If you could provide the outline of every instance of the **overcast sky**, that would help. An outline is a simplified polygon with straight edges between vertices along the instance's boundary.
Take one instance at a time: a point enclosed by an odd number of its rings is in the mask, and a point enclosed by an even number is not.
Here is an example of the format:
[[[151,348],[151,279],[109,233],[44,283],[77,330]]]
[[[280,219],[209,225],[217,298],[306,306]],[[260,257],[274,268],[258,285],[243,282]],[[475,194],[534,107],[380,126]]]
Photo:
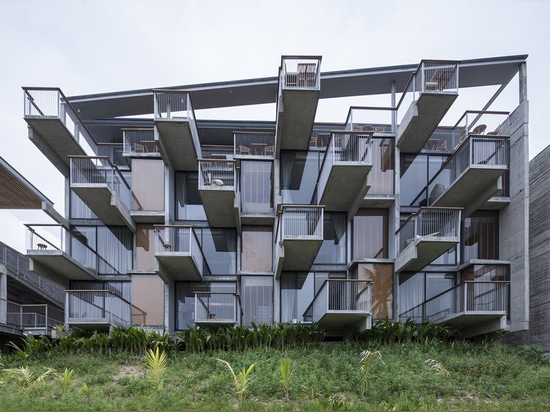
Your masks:
[[[523,54],[527,54],[528,94],[530,105],[530,159],[549,144],[543,128],[545,101],[550,91],[549,80],[550,0],[388,0],[384,1],[334,0],[278,0],[274,1],[242,0],[0,0],[0,110],[3,128],[0,134],[0,155],[49,198],[59,212],[64,213],[64,184],[60,174],[28,139],[27,126],[23,118],[23,86],[60,87],[66,96],[209,82],[275,76],[282,55],[322,55],[321,71],[339,70],[418,63],[423,59],[457,60]],[[42,212],[0,211],[0,240],[22,251],[25,247],[25,232],[22,222],[32,223],[51,222]],[[275,111],[271,110],[271,120],[275,120]]]

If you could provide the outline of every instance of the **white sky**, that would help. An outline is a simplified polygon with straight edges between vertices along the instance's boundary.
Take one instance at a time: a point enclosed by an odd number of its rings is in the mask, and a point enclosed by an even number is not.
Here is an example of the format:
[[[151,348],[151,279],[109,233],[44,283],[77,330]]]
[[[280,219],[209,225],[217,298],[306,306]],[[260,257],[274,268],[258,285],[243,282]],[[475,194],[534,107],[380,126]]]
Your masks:
[[[521,54],[527,54],[528,92],[530,104],[530,160],[548,145],[543,126],[545,99],[550,89],[547,79],[550,57],[548,42],[550,38],[550,0],[307,0],[192,0],[0,0],[0,110],[3,128],[0,134],[0,155],[54,202],[56,209],[64,214],[64,184],[60,174],[28,139],[26,123],[23,119],[23,86],[44,87],[60,87],[67,96],[126,90],[273,76],[277,75],[281,55],[322,55],[321,71],[328,71],[418,63],[423,59],[458,60]],[[25,251],[25,230],[21,223],[46,223],[50,220],[42,212],[0,211],[0,240],[20,250]],[[248,118],[258,116],[252,107]],[[275,120],[275,109],[269,112]]]

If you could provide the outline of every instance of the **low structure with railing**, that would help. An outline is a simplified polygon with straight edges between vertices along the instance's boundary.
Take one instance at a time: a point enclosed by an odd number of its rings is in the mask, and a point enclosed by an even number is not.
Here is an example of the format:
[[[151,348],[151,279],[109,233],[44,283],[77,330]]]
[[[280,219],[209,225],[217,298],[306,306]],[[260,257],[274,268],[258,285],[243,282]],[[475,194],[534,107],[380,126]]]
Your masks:
[[[416,322],[421,322],[425,320],[440,323],[451,323],[462,316],[482,316],[486,317],[493,313],[496,316],[505,316],[509,311],[509,305],[510,281],[465,281],[430,298],[411,308],[407,309],[399,315],[400,320],[411,319]],[[463,325],[467,322],[462,321]]]
[[[236,174],[236,163],[234,160],[216,159],[199,159],[199,184],[198,182],[199,189],[228,190],[235,190],[237,185]]]
[[[66,290],[65,319],[65,324],[78,327],[96,329],[112,326],[118,326],[127,327],[131,325],[133,321],[133,311],[139,312],[137,308],[133,307],[131,303],[112,290]],[[144,318],[144,311],[140,313],[136,314],[137,318]]]
[[[315,205],[281,205],[279,211],[279,218],[276,232],[278,241],[283,241],[286,239],[323,239],[323,219],[324,207]]]
[[[234,156],[274,156],[275,152],[275,135],[272,133],[246,132],[234,133]]]
[[[158,146],[154,138],[154,129],[150,128],[137,128],[135,129],[123,129],[123,152],[125,156],[134,155],[147,155],[159,153]]]
[[[22,333],[41,334],[49,335],[56,327],[64,323],[64,311],[47,304],[22,304],[0,298],[0,325],[5,325],[18,330]]]
[[[280,84],[283,89],[320,89],[320,69],[321,57],[301,56],[283,56],[281,64],[281,80]]]
[[[396,129],[396,112],[394,108],[382,107],[357,107],[354,106],[350,107],[346,121],[346,130],[375,133],[395,133]]]
[[[195,324],[239,324],[242,312],[240,297],[237,293],[221,292],[195,292]]]

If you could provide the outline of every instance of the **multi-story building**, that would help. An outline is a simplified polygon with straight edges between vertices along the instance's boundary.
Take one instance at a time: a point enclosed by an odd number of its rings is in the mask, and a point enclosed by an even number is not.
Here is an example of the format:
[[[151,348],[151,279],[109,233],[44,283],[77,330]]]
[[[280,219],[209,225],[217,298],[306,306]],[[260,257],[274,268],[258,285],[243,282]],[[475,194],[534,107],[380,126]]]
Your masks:
[[[176,331],[195,325],[315,322],[329,334],[340,335],[349,329],[364,330],[376,319],[431,321],[453,325],[469,336],[501,329],[517,332],[527,330],[529,317],[528,194],[526,59],[525,55],[458,61],[424,60],[419,64],[321,73],[320,56],[282,56],[278,77],[68,97],[56,88],[24,88],[26,120],[30,138],[66,180],[66,216],[56,225],[28,225],[31,268],[45,272],[67,289],[65,320],[67,325],[95,328],[134,324]],[[318,111],[345,103],[352,97],[354,103],[340,121],[321,121]],[[247,106],[272,104],[273,115],[270,121],[247,120]],[[219,115],[219,119],[201,119],[200,113],[206,109]],[[228,117],[224,108],[241,108]]]
[[[64,316],[65,294],[63,288],[58,284],[45,277],[40,273],[29,269],[29,258],[8,245],[0,241],[0,352],[4,344],[28,333],[37,334],[50,334],[54,331],[56,326],[62,326],[64,322]],[[51,216],[58,216],[53,209],[53,203],[16,171],[13,167],[0,157],[0,209],[31,209],[42,210]]]

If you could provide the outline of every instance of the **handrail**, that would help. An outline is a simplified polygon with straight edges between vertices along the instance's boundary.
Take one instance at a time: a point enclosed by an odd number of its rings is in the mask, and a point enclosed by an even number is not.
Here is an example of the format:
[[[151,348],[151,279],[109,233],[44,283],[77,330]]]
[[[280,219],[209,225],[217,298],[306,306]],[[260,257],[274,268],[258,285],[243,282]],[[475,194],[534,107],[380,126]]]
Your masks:
[[[114,169],[121,178],[121,179],[127,188],[131,190],[131,187],[124,177],[124,176],[120,170],[117,165],[114,164],[108,156],[97,156],[75,155],[69,155],[69,158],[79,158],[92,159],[107,160],[108,164]]]

